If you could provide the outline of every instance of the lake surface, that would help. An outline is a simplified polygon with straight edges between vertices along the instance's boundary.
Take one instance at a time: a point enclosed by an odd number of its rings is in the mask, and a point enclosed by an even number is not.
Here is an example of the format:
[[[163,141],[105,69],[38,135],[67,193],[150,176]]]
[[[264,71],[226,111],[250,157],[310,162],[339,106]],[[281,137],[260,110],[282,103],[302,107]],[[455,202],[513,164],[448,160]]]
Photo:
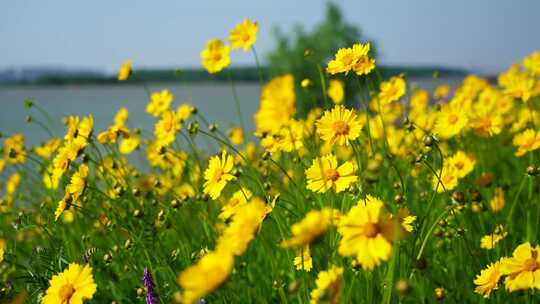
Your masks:
[[[21,133],[25,134],[27,146],[36,145],[49,138],[47,132],[34,123],[26,123],[26,116],[30,115],[41,122],[47,125],[56,136],[62,137],[65,132],[65,127],[61,122],[63,117],[70,115],[82,115],[93,114],[96,132],[102,131],[110,125],[117,110],[124,105],[129,109],[128,127],[133,128],[137,127],[152,132],[156,119],[144,111],[149,99],[146,89],[141,85],[85,85],[83,86],[34,86],[0,87],[0,132],[6,135]],[[238,118],[230,85],[223,83],[191,83],[185,84],[168,83],[148,84],[148,89],[152,92],[166,88],[170,90],[174,96],[173,107],[187,101],[196,106],[203,115],[211,122],[217,123],[223,131],[234,125],[239,125]],[[236,87],[244,117],[248,130],[254,130],[253,116],[259,105],[260,90],[258,85],[253,83],[238,83]],[[31,98],[50,115],[53,121],[52,125],[37,109],[25,109],[24,102],[26,98]],[[416,81],[419,86],[431,90],[441,81],[435,81],[431,79],[423,79]],[[455,86],[460,81],[456,78],[443,80]]]
[[[26,123],[26,116],[30,115],[51,128],[54,134],[61,137],[65,132],[65,128],[61,122],[63,117],[70,115],[85,115],[90,114],[94,115],[95,130],[100,131],[105,129],[110,125],[117,110],[123,106],[129,109],[128,127],[133,128],[138,128],[152,132],[156,119],[145,111],[149,98],[147,92],[143,86],[135,85],[122,85],[86,86],[42,86],[0,87],[0,131],[6,135],[17,133],[25,134],[27,145],[35,145],[48,138],[47,132],[34,123],[30,124]],[[223,131],[234,125],[239,124],[231,88],[229,84],[189,84],[183,85],[158,83],[147,87],[152,92],[166,88],[170,90],[174,97],[172,105],[175,107],[181,103],[188,102],[196,106],[209,122],[217,123]],[[248,128],[253,129],[253,114],[257,110],[259,102],[259,85],[250,84],[236,84],[245,122]],[[37,109],[25,109],[24,102],[26,98],[31,98],[50,115],[54,123],[53,127]]]

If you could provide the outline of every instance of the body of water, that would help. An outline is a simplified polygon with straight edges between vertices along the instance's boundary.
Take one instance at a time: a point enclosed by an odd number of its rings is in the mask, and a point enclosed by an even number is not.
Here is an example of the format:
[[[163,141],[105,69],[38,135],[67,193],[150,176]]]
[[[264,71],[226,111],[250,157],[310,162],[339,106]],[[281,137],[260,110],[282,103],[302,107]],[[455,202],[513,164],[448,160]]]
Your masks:
[[[174,96],[173,107],[185,102],[195,105],[209,122],[217,123],[223,131],[232,126],[239,126],[239,121],[230,84],[221,83],[190,83],[186,84],[164,83],[151,84],[146,88],[141,85],[51,86],[26,86],[0,87],[0,132],[6,135],[21,133],[25,134],[27,146],[36,145],[49,138],[47,132],[35,123],[26,123],[26,117],[30,115],[49,127],[55,136],[62,137],[65,132],[65,127],[61,122],[63,117],[70,115],[84,115],[93,114],[96,132],[104,130],[112,123],[114,116],[118,109],[124,106],[129,109],[128,126],[152,132],[156,119],[145,111],[149,98],[147,90],[152,92],[168,88]],[[236,85],[245,123],[248,130],[254,130],[253,116],[259,105],[260,89],[258,84],[252,83],[241,83]],[[444,82],[449,83],[454,87],[458,84],[459,78],[441,80],[423,79],[415,81],[418,86],[431,90],[439,83]],[[25,108],[23,101],[30,97],[51,116],[52,123],[45,118],[38,110]],[[144,137],[150,137],[149,133]]]

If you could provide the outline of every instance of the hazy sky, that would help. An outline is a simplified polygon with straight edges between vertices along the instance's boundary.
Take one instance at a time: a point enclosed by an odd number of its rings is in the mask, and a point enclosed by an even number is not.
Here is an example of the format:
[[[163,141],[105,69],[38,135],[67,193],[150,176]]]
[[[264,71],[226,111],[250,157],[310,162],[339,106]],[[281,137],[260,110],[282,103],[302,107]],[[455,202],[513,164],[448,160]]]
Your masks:
[[[326,0],[284,0],[262,1],[217,0],[177,1],[94,0],[90,1],[56,0],[2,0],[0,4],[0,68],[27,66],[60,66],[93,68],[113,71],[127,58],[132,58],[137,66],[199,66],[199,53],[209,38],[226,38],[229,30],[246,16],[259,22],[260,30],[256,46],[261,55],[274,47],[272,30],[276,25],[288,32],[297,23],[309,29],[323,18]],[[442,0],[388,1],[347,0],[338,2],[348,22],[358,25],[369,38],[377,42],[380,52],[379,62],[390,64],[433,64],[489,71],[502,70],[514,60],[540,48],[540,0]],[[238,53],[232,57],[234,64],[253,63],[251,54]]]

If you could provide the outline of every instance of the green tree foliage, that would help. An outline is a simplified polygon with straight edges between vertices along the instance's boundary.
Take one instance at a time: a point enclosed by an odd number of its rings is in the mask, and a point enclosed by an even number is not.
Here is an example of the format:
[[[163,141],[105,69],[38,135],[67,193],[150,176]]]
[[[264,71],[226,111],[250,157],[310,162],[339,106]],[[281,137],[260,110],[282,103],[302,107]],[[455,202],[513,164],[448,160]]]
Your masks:
[[[293,74],[297,85],[298,109],[301,115],[305,115],[313,106],[322,105],[323,101],[321,81],[318,66],[320,67],[327,85],[329,79],[340,79],[345,82],[346,92],[346,104],[354,104],[352,98],[359,92],[359,84],[353,77],[333,76],[326,74],[325,70],[326,64],[334,55],[340,47],[348,47],[357,42],[366,42],[358,28],[345,22],[341,12],[337,5],[329,3],[326,10],[325,19],[310,32],[306,32],[300,25],[296,26],[293,35],[284,35],[280,29],[276,29],[277,47],[274,51],[268,54],[269,73],[273,76],[289,72]],[[311,81],[311,87],[307,90],[303,90],[298,83],[307,78]],[[372,44],[371,57],[375,55]]]

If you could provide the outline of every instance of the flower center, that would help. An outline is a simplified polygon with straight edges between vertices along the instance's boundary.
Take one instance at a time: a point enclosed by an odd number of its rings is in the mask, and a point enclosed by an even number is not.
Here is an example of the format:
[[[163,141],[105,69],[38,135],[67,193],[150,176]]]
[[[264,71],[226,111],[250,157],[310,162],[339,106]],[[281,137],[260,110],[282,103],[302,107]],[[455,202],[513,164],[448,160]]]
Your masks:
[[[369,238],[375,238],[375,237],[379,232],[379,228],[377,224],[373,223],[368,223],[364,225],[364,235]]]
[[[326,179],[330,180],[334,182],[338,180],[340,176],[338,171],[334,169],[328,169],[325,171],[325,175]]]
[[[451,114],[450,116],[449,114],[448,121],[450,124],[454,124],[458,121],[459,117],[457,115],[453,114]]]
[[[222,56],[220,52],[215,52],[213,56],[213,60],[217,62],[221,60],[222,58]]]
[[[532,258],[530,258],[525,261],[524,266],[525,271],[528,271],[533,272],[538,269],[540,268],[539,264],[538,263],[534,257]]]
[[[250,36],[249,33],[243,33],[242,38],[242,40],[246,42],[250,40]]]
[[[464,168],[464,163],[460,161],[461,162],[456,162],[455,165],[456,168],[460,170]]]
[[[61,303],[68,303],[75,292],[73,285],[69,284],[65,284],[60,288],[59,293]]]
[[[332,126],[336,135],[347,135],[349,132],[350,127],[349,126],[346,122],[342,121],[335,121]]]
[[[223,170],[220,168],[219,168],[215,170],[213,177],[214,181],[220,181],[223,174]]]
[[[342,63],[345,65],[350,65],[352,64],[354,60],[354,56],[352,54],[349,54],[345,55],[342,59]]]

